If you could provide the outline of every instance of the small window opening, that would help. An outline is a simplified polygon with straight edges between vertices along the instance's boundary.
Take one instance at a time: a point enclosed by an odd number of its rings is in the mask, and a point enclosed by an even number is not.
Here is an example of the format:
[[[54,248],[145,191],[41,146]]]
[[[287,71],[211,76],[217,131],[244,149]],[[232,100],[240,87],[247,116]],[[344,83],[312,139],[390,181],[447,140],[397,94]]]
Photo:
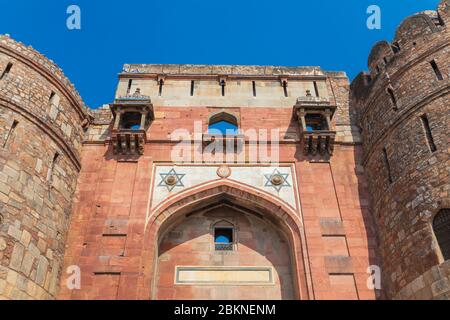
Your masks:
[[[316,81],[313,82],[314,88],[314,89],[316,97],[317,97],[321,96],[319,95],[319,91],[318,86]]]
[[[221,95],[224,96],[225,96],[225,90],[226,84],[225,80],[221,80],[220,84],[221,86]]]
[[[392,178],[390,165],[388,156],[386,148],[383,148],[383,156],[384,162],[388,175],[388,180],[391,185],[393,181],[393,179]]]
[[[450,227],[450,209],[441,209],[436,215],[433,220],[433,230],[439,245],[439,247],[445,260],[450,260],[450,231],[449,233]]]
[[[388,64],[388,60],[387,57],[383,57],[383,60],[386,66]]]
[[[380,73],[381,71],[380,67],[378,66],[380,65],[376,65],[376,69],[377,73]]]
[[[55,104],[56,94],[53,90],[50,95],[49,100],[50,105],[54,105]]]
[[[15,130],[19,122],[16,120],[14,120],[13,123],[10,128],[8,132],[5,140],[3,144],[3,148],[5,148],[6,147],[8,142],[14,133]]]
[[[127,89],[127,95],[130,94],[132,86],[133,80],[131,79],[129,79]]]
[[[257,95],[256,88],[256,82],[254,81],[252,81],[253,96],[254,97],[258,96]]]
[[[218,251],[233,251],[233,242],[234,244],[233,235],[233,228],[228,228],[218,227],[214,229],[214,234],[215,250]]]
[[[213,116],[209,119],[208,132],[210,134],[233,135],[238,135],[238,122],[237,118],[233,115],[225,112],[220,113]]]
[[[2,73],[0,77],[0,81],[1,80],[8,74],[9,74],[10,71],[13,65],[11,62],[9,62],[6,67]]]
[[[56,152],[53,157],[51,165],[49,169],[48,177],[48,181],[51,185],[53,183],[54,175],[54,171],[58,160],[60,155],[58,154],[60,153]]]
[[[435,73],[437,80],[441,81],[442,79],[443,81],[443,76],[435,60],[432,60],[430,63]]]
[[[193,80],[191,81],[190,96],[194,96],[195,86],[195,81]]]
[[[399,50],[401,50],[398,42],[394,42],[391,46],[392,49],[394,53],[395,54],[399,52],[401,51]]]
[[[305,116],[306,124],[306,131],[310,132],[313,131],[325,131],[329,130],[326,119],[322,115],[318,114],[309,114]]]
[[[398,110],[398,106],[396,97],[393,90],[391,89],[393,88],[387,88],[387,92],[391,100],[392,104],[394,110]]]
[[[431,129],[427,115],[423,115],[420,117],[424,128],[427,141],[429,148],[432,153],[438,150],[435,144]]]
[[[142,114],[137,112],[127,112],[123,114],[121,118],[120,129],[129,130],[140,130],[141,128],[141,122]]]
[[[159,82],[159,91],[158,95],[161,96],[162,96],[163,87],[164,81],[161,79]]]
[[[283,81],[282,86],[283,86],[284,96],[287,97],[288,97],[288,88],[287,81]]]

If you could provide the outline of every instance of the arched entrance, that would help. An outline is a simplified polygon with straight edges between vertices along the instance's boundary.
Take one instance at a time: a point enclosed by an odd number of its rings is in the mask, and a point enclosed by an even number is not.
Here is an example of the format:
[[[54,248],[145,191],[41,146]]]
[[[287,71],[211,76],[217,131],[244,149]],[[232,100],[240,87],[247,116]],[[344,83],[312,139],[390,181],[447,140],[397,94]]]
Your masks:
[[[223,180],[178,194],[156,208],[147,224],[146,233],[146,243],[143,256],[143,274],[139,294],[140,298],[163,299],[309,299],[309,291],[307,283],[301,238],[301,224],[297,212],[273,196],[227,180]]]

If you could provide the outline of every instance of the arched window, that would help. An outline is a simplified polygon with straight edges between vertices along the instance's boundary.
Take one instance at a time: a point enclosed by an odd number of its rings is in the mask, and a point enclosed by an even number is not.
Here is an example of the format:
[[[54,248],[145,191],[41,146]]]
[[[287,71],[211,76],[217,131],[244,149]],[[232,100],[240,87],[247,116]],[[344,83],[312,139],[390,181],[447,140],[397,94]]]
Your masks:
[[[232,228],[216,228],[215,231],[215,243],[220,244],[229,244],[233,243],[233,239]]]
[[[219,133],[223,135],[233,135],[237,134],[238,130],[237,126],[229,122],[225,121],[221,121],[208,126],[208,132],[211,134],[217,134]]]
[[[306,130],[309,131],[325,131],[329,130],[326,119],[320,114],[308,114],[305,116],[306,126]]]
[[[234,247],[234,228],[232,224],[225,221],[221,221],[214,225],[214,241],[215,251],[233,251]]]
[[[208,134],[234,135],[238,134],[238,122],[236,117],[230,114],[225,112],[221,112],[213,116],[209,119]]]
[[[122,117],[120,127],[121,129],[130,130],[139,130],[141,127],[141,120],[142,114],[138,112],[127,112],[122,115]]]
[[[433,229],[440,248],[443,256],[445,260],[450,260],[450,209],[443,209],[438,212],[434,218],[433,223]]]

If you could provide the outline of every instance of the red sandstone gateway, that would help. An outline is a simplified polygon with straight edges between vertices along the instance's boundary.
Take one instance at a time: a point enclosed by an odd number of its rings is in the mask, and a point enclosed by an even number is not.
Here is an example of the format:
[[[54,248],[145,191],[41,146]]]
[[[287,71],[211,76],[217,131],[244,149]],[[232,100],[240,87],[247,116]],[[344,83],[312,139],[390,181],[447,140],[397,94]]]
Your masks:
[[[450,111],[448,107],[449,69],[449,1],[441,1],[437,11],[421,13],[408,18],[398,28],[393,44],[384,41],[375,45],[369,58],[370,73],[361,73],[350,86],[345,72],[327,72],[318,67],[278,67],[199,65],[125,65],[119,76],[117,91],[112,103],[96,110],[87,108],[67,78],[54,64],[31,48],[2,35],[0,41],[0,299],[245,299],[449,299],[450,250],[449,143]],[[206,314],[209,310],[180,307],[179,314]],[[255,141],[247,133],[257,132]]]

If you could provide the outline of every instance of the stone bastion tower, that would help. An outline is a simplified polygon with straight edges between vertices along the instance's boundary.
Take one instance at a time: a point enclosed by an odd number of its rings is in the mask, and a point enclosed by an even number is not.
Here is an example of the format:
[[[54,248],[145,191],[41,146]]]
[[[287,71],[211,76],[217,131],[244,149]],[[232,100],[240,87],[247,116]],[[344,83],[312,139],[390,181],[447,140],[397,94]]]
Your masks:
[[[450,133],[449,82],[450,35],[448,27],[450,23],[450,0],[440,1],[437,11],[425,11],[409,17],[398,27],[394,40],[390,43],[383,41],[374,46],[368,60],[369,73],[361,73],[351,84],[351,104],[357,111],[362,133],[364,153],[363,162],[368,177],[372,208],[378,229],[384,289],[389,299],[450,299],[450,232],[448,228],[450,219],[450,172],[449,141]]]
[[[55,298],[61,272],[66,236],[68,229],[73,197],[80,168],[81,148],[83,130],[89,123],[89,117],[83,102],[74,87],[55,64],[33,49],[11,39],[6,35],[0,35],[0,298],[13,299],[51,299]]]

